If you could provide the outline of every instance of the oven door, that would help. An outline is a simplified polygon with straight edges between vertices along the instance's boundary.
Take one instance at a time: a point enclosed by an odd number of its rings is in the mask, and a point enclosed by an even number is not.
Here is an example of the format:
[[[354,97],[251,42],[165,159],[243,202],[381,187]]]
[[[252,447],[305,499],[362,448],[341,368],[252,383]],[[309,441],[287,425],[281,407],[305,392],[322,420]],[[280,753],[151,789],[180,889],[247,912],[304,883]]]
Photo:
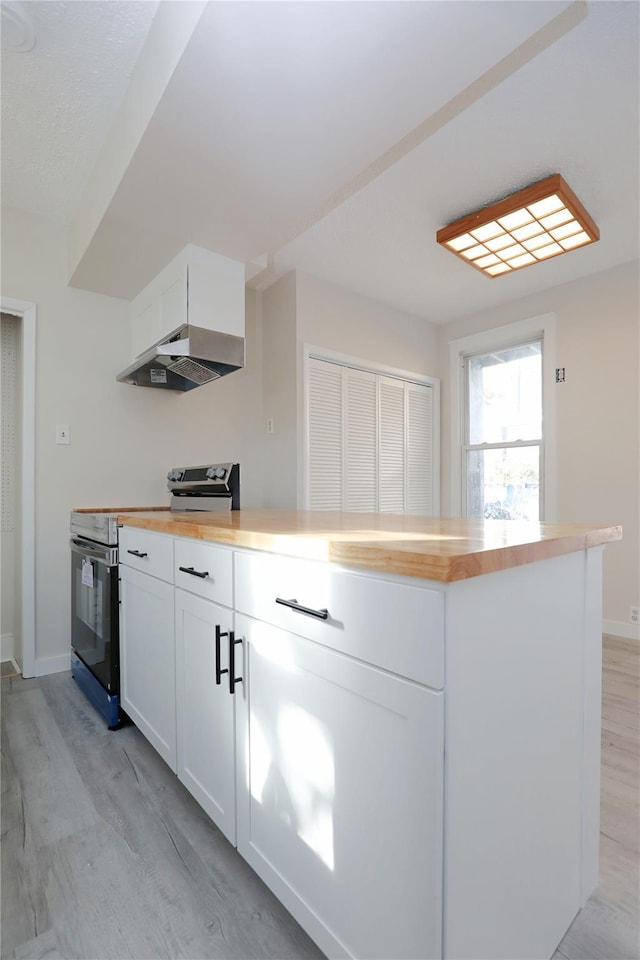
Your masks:
[[[72,649],[110,694],[117,694],[119,690],[118,570],[116,549],[74,537],[70,542],[72,562],[71,581],[72,604],[71,641]]]

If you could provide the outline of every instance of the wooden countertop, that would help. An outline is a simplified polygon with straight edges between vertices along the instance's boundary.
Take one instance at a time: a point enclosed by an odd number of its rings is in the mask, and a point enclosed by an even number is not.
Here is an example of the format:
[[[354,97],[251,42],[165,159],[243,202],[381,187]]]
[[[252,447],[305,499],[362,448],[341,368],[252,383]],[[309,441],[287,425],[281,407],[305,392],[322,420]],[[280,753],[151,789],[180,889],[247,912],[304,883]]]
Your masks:
[[[262,509],[246,509],[228,512],[172,512],[155,509],[118,514],[118,523],[163,533],[310,559],[341,563],[347,566],[447,582],[473,577],[619,540],[623,537],[621,526],[599,527],[583,524],[435,518],[396,515]]]

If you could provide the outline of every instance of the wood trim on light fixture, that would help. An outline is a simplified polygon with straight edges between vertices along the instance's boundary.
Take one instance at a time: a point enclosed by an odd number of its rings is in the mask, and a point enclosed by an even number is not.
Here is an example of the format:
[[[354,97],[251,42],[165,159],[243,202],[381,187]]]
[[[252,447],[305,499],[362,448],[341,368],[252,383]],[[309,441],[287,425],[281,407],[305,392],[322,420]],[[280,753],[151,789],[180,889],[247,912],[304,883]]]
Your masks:
[[[436,235],[437,242],[446,247],[449,251],[487,276],[491,276],[485,269],[463,255],[463,251],[455,251],[448,243],[485,225],[505,217],[509,214],[554,195],[558,196],[566,209],[589,237],[578,246],[585,246],[600,239],[599,229],[580,201],[559,173],[555,174],[524,188],[506,198],[463,217],[439,230]],[[563,253],[569,252],[569,248],[561,248],[555,252],[518,266],[511,266],[503,273],[495,274],[501,276],[545,259],[550,259]],[[480,254],[476,259],[484,259],[489,253],[500,259],[500,251],[494,251],[489,247],[486,254]],[[532,222],[539,219],[531,214]],[[549,241],[559,243],[550,236]],[[514,238],[513,244],[521,242]],[[505,229],[507,235],[512,232]]]

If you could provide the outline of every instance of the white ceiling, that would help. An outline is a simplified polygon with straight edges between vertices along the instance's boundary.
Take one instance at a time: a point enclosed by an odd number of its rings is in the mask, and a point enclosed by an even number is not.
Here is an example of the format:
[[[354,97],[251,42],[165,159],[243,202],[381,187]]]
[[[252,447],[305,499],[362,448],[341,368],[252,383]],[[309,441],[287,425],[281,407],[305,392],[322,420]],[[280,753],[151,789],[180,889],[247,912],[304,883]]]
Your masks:
[[[131,298],[184,243],[193,242],[247,263],[255,285],[265,286],[290,269],[299,268],[438,324],[638,257],[638,88],[638,4],[633,2],[430,0],[423,2],[214,2],[205,8],[88,241],[73,278],[74,285]],[[81,214],[82,196],[110,125],[126,101],[126,86],[156,10],[156,3],[79,0],[66,3],[33,1],[26,5],[35,25],[36,43],[30,52],[2,51],[2,203],[70,224]],[[435,245],[439,227],[505,194],[556,171],[564,176],[601,228],[600,243],[492,281]],[[163,0],[156,17],[156,33],[168,4]]]
[[[102,0],[62,2],[43,0],[15,3],[2,0],[1,117],[2,203],[67,225],[71,222],[110,125],[117,112],[158,4],[141,0]],[[20,23],[33,25],[36,41],[31,51],[17,51]]]

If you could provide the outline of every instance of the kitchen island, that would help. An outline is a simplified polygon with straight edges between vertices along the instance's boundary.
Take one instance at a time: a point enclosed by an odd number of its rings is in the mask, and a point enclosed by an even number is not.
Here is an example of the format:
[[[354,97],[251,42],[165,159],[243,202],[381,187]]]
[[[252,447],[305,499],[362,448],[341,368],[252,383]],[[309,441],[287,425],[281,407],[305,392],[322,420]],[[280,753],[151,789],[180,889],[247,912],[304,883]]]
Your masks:
[[[602,547],[621,537],[621,528],[244,509],[225,513],[142,512],[121,514],[121,622],[123,706],[223,832],[329,957],[547,958],[598,883]]]

